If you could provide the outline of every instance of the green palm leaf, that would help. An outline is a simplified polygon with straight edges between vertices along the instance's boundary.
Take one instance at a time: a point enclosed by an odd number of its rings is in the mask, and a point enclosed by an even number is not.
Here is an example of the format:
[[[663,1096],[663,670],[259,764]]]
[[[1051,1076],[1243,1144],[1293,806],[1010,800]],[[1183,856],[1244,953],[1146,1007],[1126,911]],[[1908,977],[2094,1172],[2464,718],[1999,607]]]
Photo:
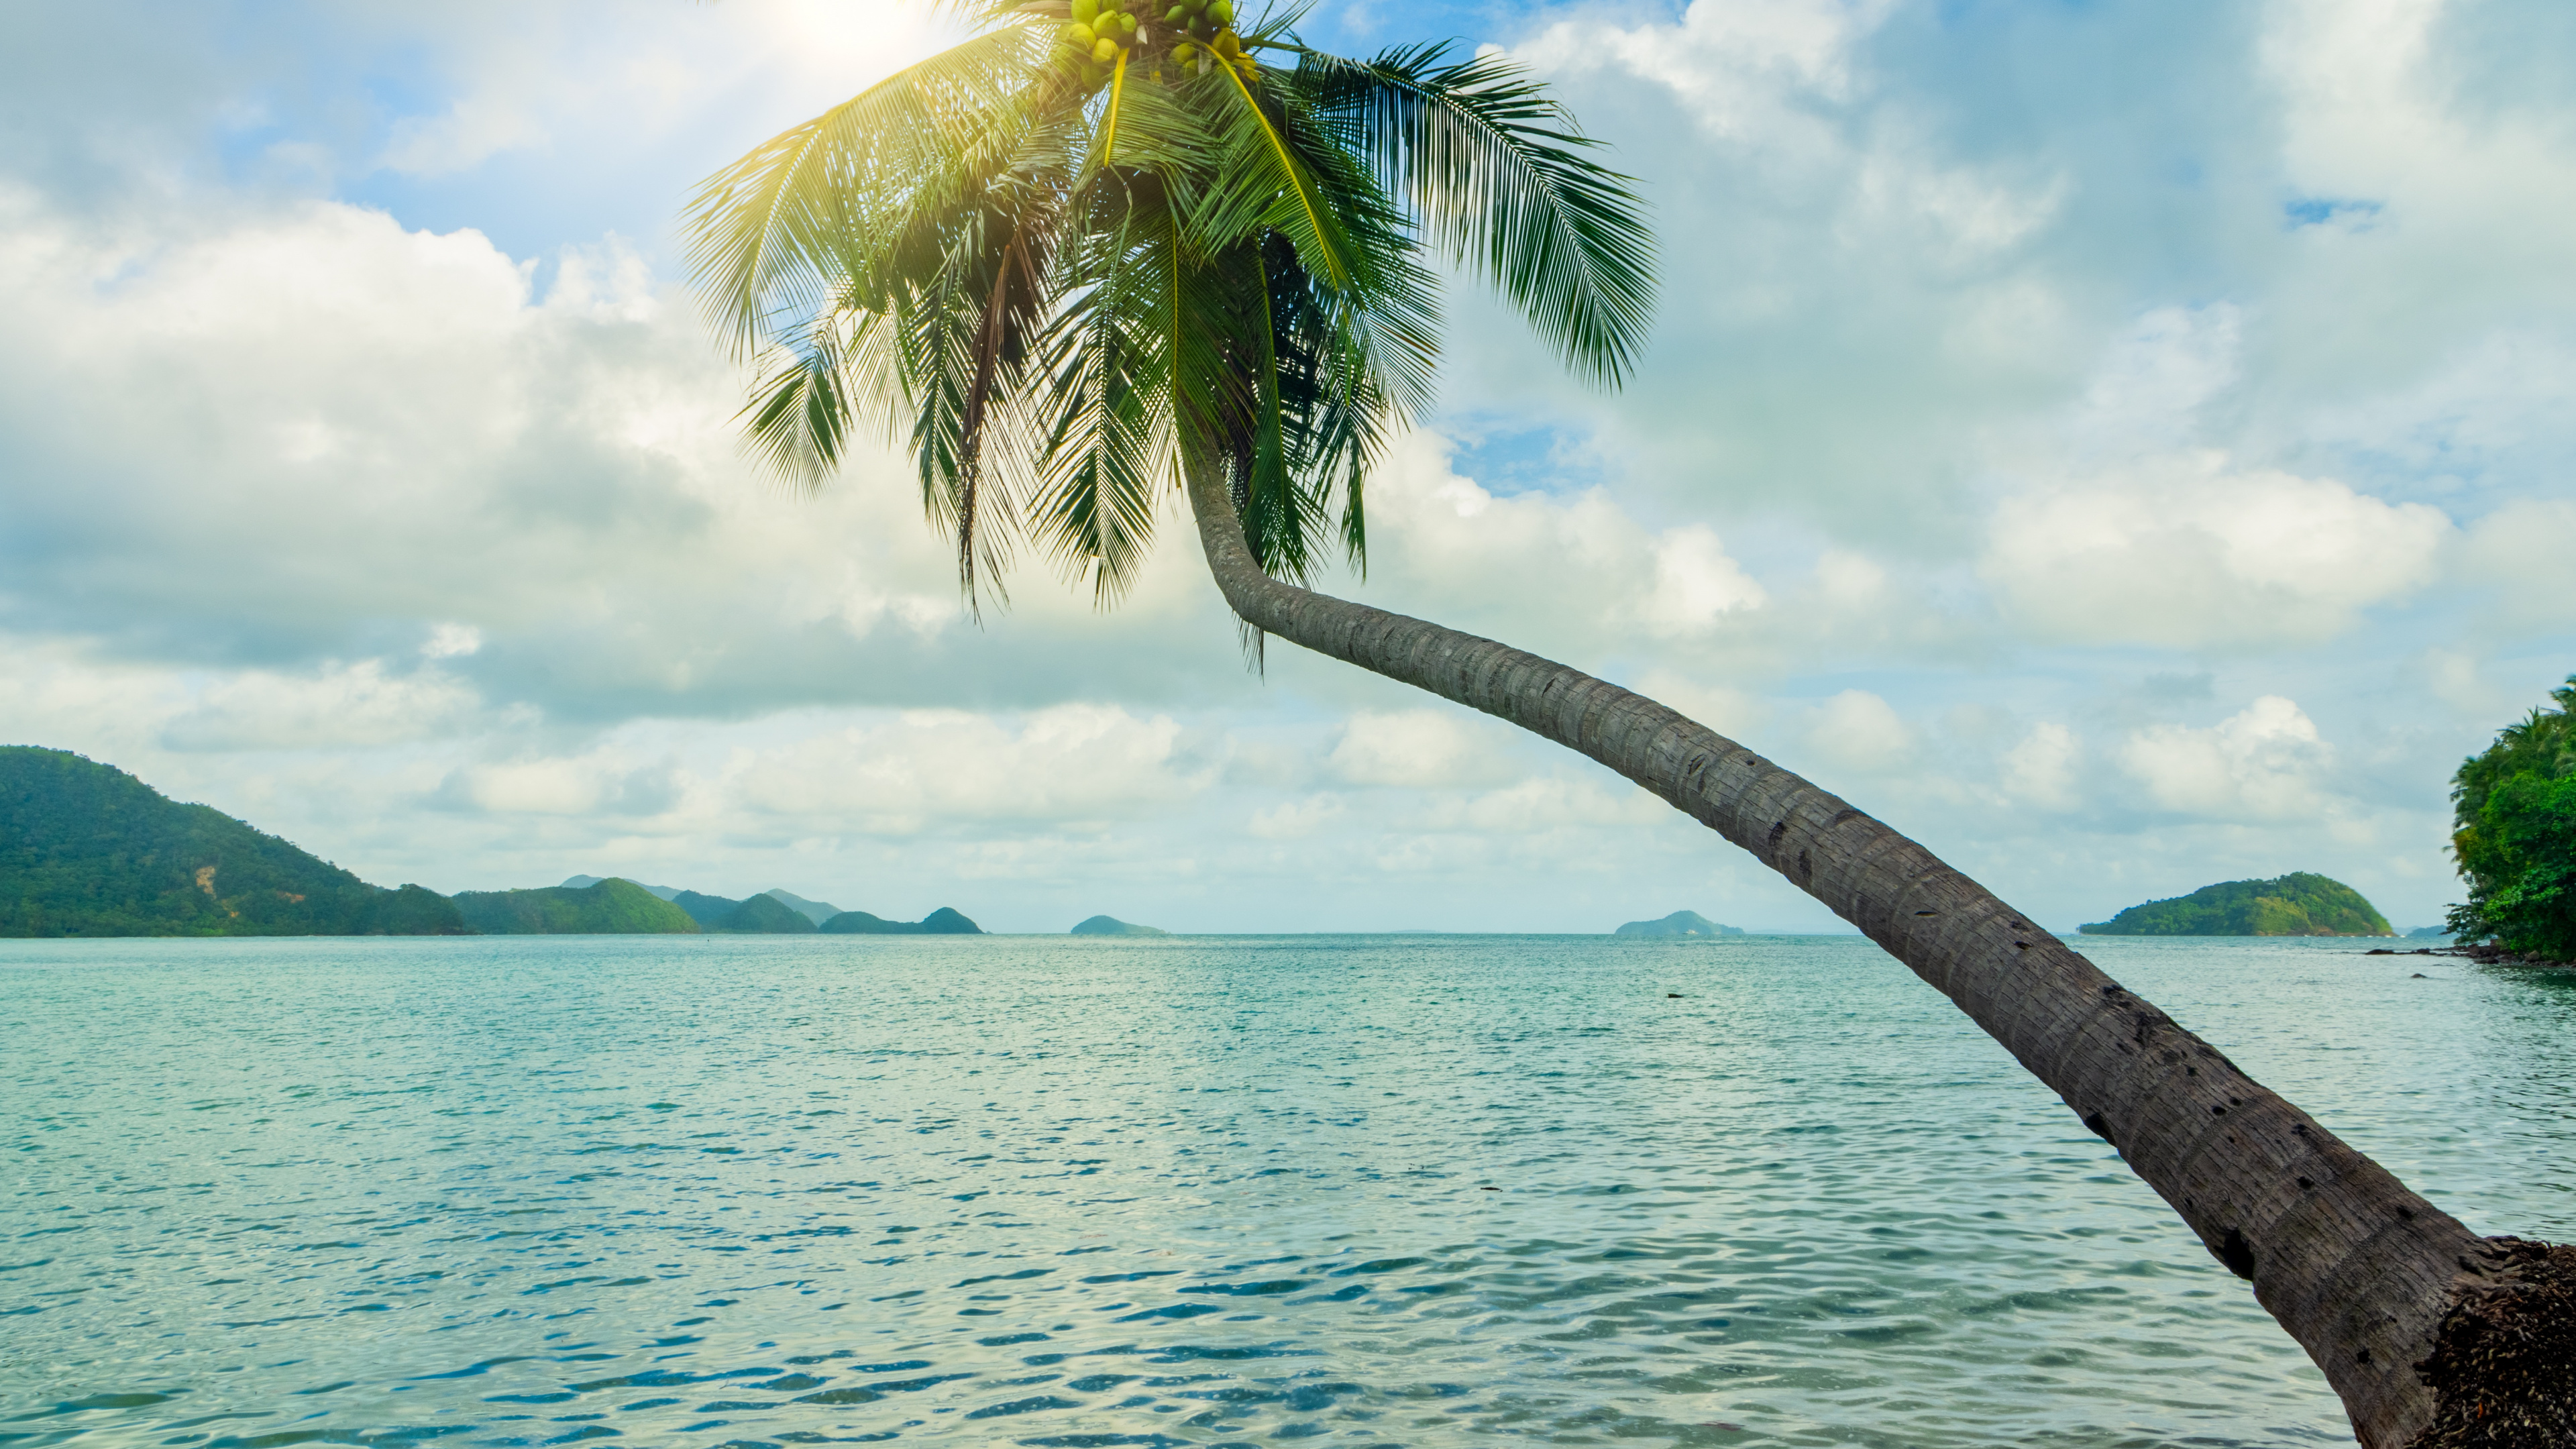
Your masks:
[[[689,264],[727,341],[739,356],[761,344],[774,314],[810,315],[826,306],[845,276],[852,239],[882,227],[886,212],[921,180],[953,167],[960,157],[987,153],[1029,119],[1026,103],[994,105],[996,96],[1018,102],[1038,76],[1039,42],[1029,28],[1015,25],[968,41],[892,76],[843,104],[764,143],[701,185],[685,212]]]
[[[1610,385],[1625,380],[1642,345],[1654,301],[1653,242],[1629,179],[1596,165],[1584,152],[1596,146],[1537,82],[1502,56],[1487,54],[1452,63],[1446,43],[1391,50],[1362,63],[1305,50],[1298,70],[1318,109],[1334,117],[1349,145],[1400,187],[1433,240],[1456,261],[1484,273],[1579,373]]]
[[[1288,33],[1300,10],[1282,7],[1222,45],[1184,54],[1160,16],[1099,33],[1127,47],[1106,70],[1072,47],[1068,0],[952,0],[949,8],[986,32],[765,143],[702,185],[689,209],[690,262],[728,344],[760,368],[744,423],[753,454],[786,476],[817,483],[877,423],[908,442],[929,518],[952,535],[968,595],[996,578],[1022,536],[1110,603],[1128,589],[1150,545],[1160,491],[1195,473],[1228,485],[1260,567],[1302,581],[1336,548],[1365,570],[1367,478],[1392,434],[1431,406],[1438,358],[1438,287],[1425,248],[1487,275],[1581,371],[1614,382],[1632,367],[1652,298],[1651,243],[1625,179],[1605,170],[1540,86],[1497,59],[1452,63],[1438,46],[1394,51],[1362,64],[1308,52]],[[1296,52],[1293,70],[1253,64],[1252,53]]]

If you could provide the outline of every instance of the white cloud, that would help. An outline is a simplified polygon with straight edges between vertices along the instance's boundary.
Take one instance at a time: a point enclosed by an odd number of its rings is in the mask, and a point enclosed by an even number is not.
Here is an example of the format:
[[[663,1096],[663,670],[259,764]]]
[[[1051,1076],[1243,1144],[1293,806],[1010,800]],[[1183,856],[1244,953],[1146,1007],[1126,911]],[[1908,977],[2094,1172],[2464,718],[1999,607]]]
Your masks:
[[[2154,805],[2166,811],[2224,821],[2280,821],[2316,817],[2326,804],[2319,777],[2332,755],[2314,723],[2292,700],[2267,694],[2213,728],[2198,729],[2172,724],[2132,732],[2117,752],[2120,765],[2143,786]]]
[[[1549,28],[1522,49],[1531,58],[1546,61],[1549,69],[1575,72],[1612,67],[1672,90],[1710,133],[1731,137],[1768,133],[1785,124],[1792,101],[1804,95],[1843,101],[1854,92],[1851,50],[1897,8],[1887,0],[1702,0],[1687,6],[1679,25],[1649,24],[1626,30],[1573,20]]]
[[[1901,766],[1909,760],[1915,748],[1915,733],[1884,698],[1866,691],[1850,688],[1830,698],[1816,710],[1806,733],[1806,744],[1829,763],[1842,769],[1877,774]]]
[[[2576,626],[2576,501],[2523,499],[2509,503],[2481,519],[2469,530],[2462,556],[2464,581],[2476,588],[2493,590],[2510,623],[2522,628],[2565,629]]]
[[[1543,651],[1589,660],[1634,638],[1640,628],[1657,639],[1702,638],[1733,630],[1763,610],[1765,591],[1726,551],[1717,533],[1703,524],[1682,522],[1659,531],[1649,529],[1600,488],[1567,495],[1540,493],[1498,495],[1453,470],[1445,439],[1420,431],[1400,440],[1370,494],[1372,557],[1366,600]]]
[[[2199,308],[2165,307],[2147,311],[2125,335],[2113,340],[2087,392],[2072,411],[2071,430],[2086,451],[2105,452],[2176,446],[2195,439],[2200,410],[2239,381],[2243,320],[2240,307],[2219,303]]]
[[[620,758],[617,751],[604,751],[573,758],[540,759],[470,766],[449,775],[436,798],[450,809],[471,809],[499,816],[649,816],[667,813],[680,803],[683,784],[669,762],[638,763]]]
[[[1728,612],[1761,606],[1766,594],[1725,551],[1714,530],[1692,524],[1668,531],[1655,544],[1654,588],[1643,607],[1648,630],[1664,636],[1706,631]]]
[[[453,732],[483,705],[479,694],[469,684],[434,671],[391,675],[380,661],[369,660],[350,665],[330,665],[306,676],[257,669],[223,676],[208,686],[193,705],[164,724],[160,739],[168,748],[193,751],[276,750],[382,745],[442,737]]]
[[[481,631],[469,625],[440,623],[434,626],[427,641],[421,647],[422,656],[432,660],[466,656],[479,652],[484,641]]]
[[[1570,827],[1622,827],[1658,821],[1673,813],[1671,807],[1639,788],[1624,784],[1611,786],[1584,779],[1551,776],[1527,780],[1465,799],[1440,802],[1420,818],[1425,828],[1495,835],[1530,835]]]
[[[1282,840],[1307,838],[1342,819],[1347,813],[1347,804],[1341,797],[1327,793],[1304,797],[1254,812],[1248,826],[1251,833],[1261,839]]]
[[[974,822],[1021,821],[1087,828],[1169,809],[1208,786],[1213,772],[1180,749],[1181,726],[1167,716],[1140,718],[1118,707],[1074,704],[1036,711],[1014,726],[990,716],[953,711],[912,711],[889,725],[843,730],[756,755],[739,766],[730,793],[752,812],[804,820],[812,830],[904,835]]]
[[[2064,724],[2043,720],[2004,755],[2002,786],[2007,797],[2016,803],[2045,810],[2062,811],[2075,807],[2080,797],[2080,784],[2075,769],[2082,753],[2075,736]]]
[[[2435,578],[2440,550],[2453,531],[2441,511],[2420,503],[2391,504],[2335,482],[2266,469],[2236,470],[2217,454],[2200,454],[2098,481],[2009,499],[1995,513],[1979,572],[2021,627],[2043,638],[2082,643],[2139,643],[2185,648],[2316,642],[2349,629],[2367,606],[2404,598]]]
[[[1351,785],[1427,788],[1490,784],[1516,773],[1497,747],[1491,730],[1451,710],[1425,709],[1387,713],[1365,712],[1353,715],[1325,763],[1337,778]]]
[[[424,178],[443,177],[470,170],[499,153],[543,142],[545,130],[510,98],[475,96],[458,99],[447,112],[435,117],[406,117],[396,122],[377,164],[389,170]]]

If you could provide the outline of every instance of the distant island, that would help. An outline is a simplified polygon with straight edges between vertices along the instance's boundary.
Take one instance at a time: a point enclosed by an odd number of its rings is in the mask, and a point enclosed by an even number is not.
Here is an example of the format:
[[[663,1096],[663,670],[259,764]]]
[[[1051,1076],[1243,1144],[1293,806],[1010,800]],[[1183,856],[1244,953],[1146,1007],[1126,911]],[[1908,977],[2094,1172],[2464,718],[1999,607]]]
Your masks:
[[[844,911],[823,922],[819,929],[830,934],[983,934],[981,928],[973,921],[952,908],[941,907],[918,922],[901,922],[886,920],[864,911]]]
[[[896,922],[774,890],[743,900],[579,874],[553,888],[461,892],[450,898],[416,884],[381,888],[208,806],[175,802],[121,770],[67,751],[31,746],[0,746],[0,937],[744,933],[983,934],[974,921],[945,906],[918,922]]]
[[[154,936],[463,935],[470,929],[451,901],[416,884],[384,889],[205,805],[176,803],[123,771],[65,751],[29,746],[0,747],[0,937]]]
[[[576,875],[554,889],[459,894],[455,899],[474,929],[483,934],[544,933],[634,934],[639,933],[770,934],[983,934],[977,923],[950,908],[940,908],[920,922],[898,922],[773,890],[740,900],[680,888],[645,885],[616,878]]]
[[[627,882],[673,906],[695,923],[693,929],[706,933],[759,934],[810,933],[840,908],[774,890],[744,899],[727,898],[686,889]],[[607,882],[598,876],[576,875],[565,880],[562,889],[594,888]]]
[[[606,879],[589,885],[482,892],[461,892],[451,898],[469,928],[477,934],[696,934],[701,926],[678,906],[623,879]]]
[[[1657,920],[1628,922],[1617,927],[1613,934],[1622,937],[1667,938],[1713,938],[1723,936],[1741,936],[1748,934],[1742,929],[1713,922],[1692,911],[1682,910]]]
[[[2183,897],[2147,902],[2121,911],[2109,921],[2079,926],[2080,933],[2098,935],[2212,936],[2390,936],[2396,934],[2383,916],[2355,889],[2317,873],[2295,872],[2271,879],[2230,881],[2206,886]]]
[[[1154,927],[1131,923],[1103,914],[1087,918],[1072,927],[1069,934],[1144,937],[1164,937],[1168,932]]]

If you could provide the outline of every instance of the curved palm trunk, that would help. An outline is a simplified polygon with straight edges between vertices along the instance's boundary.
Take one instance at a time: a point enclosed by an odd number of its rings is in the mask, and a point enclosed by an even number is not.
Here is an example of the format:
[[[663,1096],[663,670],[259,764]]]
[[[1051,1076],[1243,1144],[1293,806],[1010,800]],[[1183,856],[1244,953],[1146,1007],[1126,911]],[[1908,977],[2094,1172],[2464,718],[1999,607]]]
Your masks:
[[[2441,1346],[2454,1359],[2459,1308],[2519,1293],[2532,1264],[2566,1263],[2511,1240],[2480,1238],[2078,954],[1924,848],[1813,784],[1660,704],[1551,661],[1482,638],[1284,584],[1263,574],[1248,551],[1228,489],[1201,469],[1188,485],[1209,567],[1232,610],[1251,627],[1496,716],[1592,757],[1748,850],[1868,935],[1954,1002],[2049,1087],[2173,1207],[2308,1352],[2343,1400],[2361,1443],[2379,1449],[2433,1441],[2436,1412],[2474,1432],[2439,1443],[2576,1443],[2567,1419],[2569,1366],[2525,1365],[2542,1379],[2536,1424],[2557,1419],[2555,1437],[2486,1439],[2489,1389],[2472,1403],[2430,1386],[2418,1369]],[[2576,1316],[2561,1297],[2555,1319],[2559,1336]]]

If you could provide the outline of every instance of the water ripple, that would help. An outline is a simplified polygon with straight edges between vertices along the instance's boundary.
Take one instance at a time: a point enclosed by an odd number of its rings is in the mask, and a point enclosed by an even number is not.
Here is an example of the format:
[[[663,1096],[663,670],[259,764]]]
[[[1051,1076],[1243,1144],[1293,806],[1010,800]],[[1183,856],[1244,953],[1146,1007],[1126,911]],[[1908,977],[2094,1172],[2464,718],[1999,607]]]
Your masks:
[[[46,1044],[2,1061],[0,1446],[581,1445],[743,1446],[936,1440],[962,1444],[1443,1446],[1506,1436],[1713,1445],[2291,1446],[2349,1442],[2339,1412],[2305,1358],[2098,1140],[1936,997],[1860,941],[1751,939],[1678,946],[1578,938],[520,940],[11,943],[0,955],[0,1003],[14,1040]],[[2436,981],[2326,943],[2086,942],[2084,948],[2484,1231],[2576,1232],[2568,983],[2452,966]]]

